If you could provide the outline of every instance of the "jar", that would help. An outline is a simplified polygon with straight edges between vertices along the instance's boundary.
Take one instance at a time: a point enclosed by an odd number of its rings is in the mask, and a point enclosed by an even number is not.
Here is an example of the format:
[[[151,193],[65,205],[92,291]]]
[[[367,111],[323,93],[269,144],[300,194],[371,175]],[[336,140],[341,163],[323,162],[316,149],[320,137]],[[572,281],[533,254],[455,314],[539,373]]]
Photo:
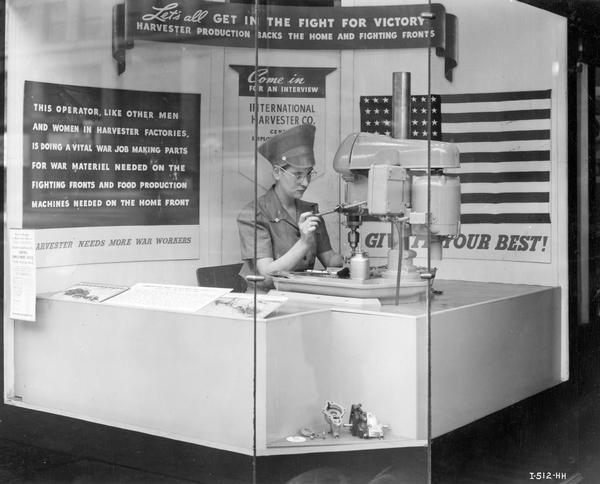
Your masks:
[[[365,280],[369,279],[370,273],[370,268],[369,259],[366,252],[357,252],[350,258],[350,275],[351,279],[356,280]]]

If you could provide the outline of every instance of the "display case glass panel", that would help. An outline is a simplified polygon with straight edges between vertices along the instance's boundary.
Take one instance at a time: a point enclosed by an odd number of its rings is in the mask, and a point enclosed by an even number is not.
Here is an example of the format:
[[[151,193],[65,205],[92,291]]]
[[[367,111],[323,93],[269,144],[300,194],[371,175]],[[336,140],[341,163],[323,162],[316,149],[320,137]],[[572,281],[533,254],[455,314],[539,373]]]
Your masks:
[[[264,348],[259,344],[258,358],[265,357],[265,371],[257,373],[257,386],[266,390],[257,392],[257,412],[264,412],[264,428],[257,427],[257,442],[264,442],[266,454],[314,454],[313,460],[299,459],[288,466],[286,478],[308,478],[326,467],[339,479],[374,479],[378,475],[415,482],[427,482],[427,294],[430,283],[421,275],[427,270],[412,263],[416,253],[409,248],[411,191],[412,176],[427,170],[427,141],[409,139],[409,93],[427,94],[429,69],[427,32],[441,26],[426,27],[427,4],[343,1],[338,3],[280,5],[275,1],[259,7],[258,71],[254,74],[240,68],[240,78],[252,80],[257,114],[257,192],[267,212],[267,201],[275,193],[282,216],[273,212],[269,221],[274,227],[292,221],[301,233],[312,223],[316,228],[311,255],[318,260],[289,265],[272,277],[276,293],[288,298],[285,308],[304,308],[311,311],[258,323],[265,336]],[[316,456],[336,452],[334,464]],[[370,464],[356,457],[357,453],[371,459]]]
[[[439,49],[431,52],[431,95],[439,104],[437,138],[458,148],[460,165],[445,172],[460,181],[460,232],[443,242],[443,257],[432,264],[438,268],[434,287],[442,289],[444,280],[476,283],[472,294],[485,295],[488,301],[476,306],[465,304],[456,317],[438,312],[437,306],[442,298],[462,299],[457,286],[446,287],[443,295],[433,295],[430,323],[430,434],[432,441],[433,482],[455,481],[461,473],[485,482],[505,479],[512,472],[517,480],[529,478],[527,466],[509,459],[517,436],[529,435],[517,447],[531,462],[543,458],[537,448],[544,446],[528,419],[543,420],[545,397],[539,393],[569,379],[569,288],[568,277],[567,145],[567,19],[520,2],[483,1],[474,8],[472,0],[445,1],[446,33],[454,32],[456,50],[447,42],[443,57]],[[486,435],[475,446],[494,441],[495,450],[473,459],[479,451],[471,447],[464,435]],[[448,179],[431,180],[431,214],[435,213]],[[555,441],[568,448],[569,430],[559,424],[551,432]],[[555,465],[566,471],[568,463],[562,460]]]

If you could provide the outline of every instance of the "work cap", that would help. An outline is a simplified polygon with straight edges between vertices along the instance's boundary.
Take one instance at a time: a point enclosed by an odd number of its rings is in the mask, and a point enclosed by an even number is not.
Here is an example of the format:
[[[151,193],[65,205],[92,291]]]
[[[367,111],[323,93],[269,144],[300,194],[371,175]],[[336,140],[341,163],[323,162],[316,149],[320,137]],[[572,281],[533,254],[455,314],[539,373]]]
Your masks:
[[[312,168],[315,164],[313,148],[316,128],[312,125],[308,124],[304,124],[293,127],[284,132],[274,136],[258,147],[259,153],[263,156],[274,166],[290,165],[298,169]]]

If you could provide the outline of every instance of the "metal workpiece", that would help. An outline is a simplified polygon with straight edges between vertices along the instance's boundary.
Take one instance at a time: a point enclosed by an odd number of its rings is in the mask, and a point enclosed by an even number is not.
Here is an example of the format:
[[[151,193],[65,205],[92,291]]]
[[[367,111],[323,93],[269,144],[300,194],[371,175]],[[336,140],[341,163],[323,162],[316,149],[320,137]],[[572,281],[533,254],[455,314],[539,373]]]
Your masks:
[[[359,280],[363,281],[369,279],[370,275],[370,264],[368,256],[366,252],[362,251],[356,251],[352,256],[350,260],[350,278],[354,280]]]

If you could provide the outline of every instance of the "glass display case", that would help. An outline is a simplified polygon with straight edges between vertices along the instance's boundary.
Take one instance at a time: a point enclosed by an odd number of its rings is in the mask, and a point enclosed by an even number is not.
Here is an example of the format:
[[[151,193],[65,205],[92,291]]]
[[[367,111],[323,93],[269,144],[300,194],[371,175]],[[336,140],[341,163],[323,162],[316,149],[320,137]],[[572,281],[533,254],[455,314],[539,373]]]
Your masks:
[[[287,482],[325,470],[350,482],[367,482],[379,475],[428,483],[432,440],[568,379],[566,208],[566,25],[562,18],[517,2],[486,0],[486,9],[474,9],[470,0],[415,4],[407,1],[352,0],[319,5],[270,2],[10,0],[7,4],[6,174],[4,351],[5,403],[191,444],[200,455],[242,455],[253,465],[234,476],[244,482]],[[233,470],[224,464],[205,473],[230,477]],[[502,25],[516,25],[508,37]]]

